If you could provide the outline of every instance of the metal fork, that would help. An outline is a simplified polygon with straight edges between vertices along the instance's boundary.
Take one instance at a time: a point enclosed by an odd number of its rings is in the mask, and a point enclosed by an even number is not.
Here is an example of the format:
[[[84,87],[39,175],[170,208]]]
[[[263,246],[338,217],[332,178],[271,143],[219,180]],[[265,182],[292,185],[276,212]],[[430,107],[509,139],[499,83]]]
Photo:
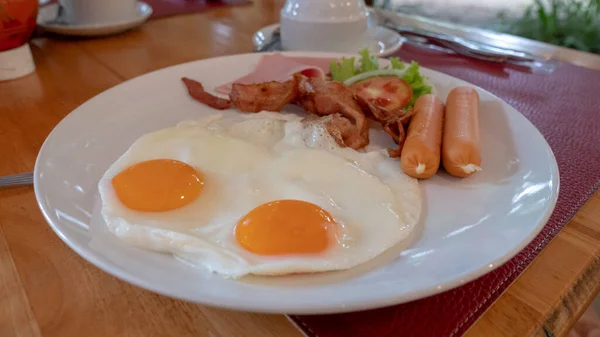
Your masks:
[[[0,188],[3,187],[16,186],[29,185],[33,184],[33,173],[29,172],[30,173],[25,173],[12,175],[1,177],[0,178]]]

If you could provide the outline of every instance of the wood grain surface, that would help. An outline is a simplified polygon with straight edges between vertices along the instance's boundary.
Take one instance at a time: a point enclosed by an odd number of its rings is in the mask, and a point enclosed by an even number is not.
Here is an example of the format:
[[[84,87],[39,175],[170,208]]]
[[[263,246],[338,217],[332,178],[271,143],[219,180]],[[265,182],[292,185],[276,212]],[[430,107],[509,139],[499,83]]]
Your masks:
[[[187,336],[227,337],[232,336],[283,336],[298,337],[302,334],[282,315],[251,314],[201,306],[160,296],[120,281],[89,264],[72,251],[54,234],[41,215],[31,187],[0,188],[0,336],[42,337]],[[73,109],[95,95],[125,80],[166,66],[204,58],[252,51],[252,33],[263,26],[277,21],[282,1],[254,0],[253,5],[216,9],[201,13],[154,20],[129,33],[99,39],[37,38],[31,44],[37,68],[35,73],[21,79],[0,83],[0,175],[32,171],[36,156],[45,138],[55,125]],[[600,271],[600,195],[596,194],[526,271],[468,332],[466,336],[548,336],[564,336],[598,291]]]
[[[581,209],[567,226],[562,230],[525,271],[466,333],[463,337],[530,336],[566,336],[576,320],[586,309],[600,289],[600,191]]]

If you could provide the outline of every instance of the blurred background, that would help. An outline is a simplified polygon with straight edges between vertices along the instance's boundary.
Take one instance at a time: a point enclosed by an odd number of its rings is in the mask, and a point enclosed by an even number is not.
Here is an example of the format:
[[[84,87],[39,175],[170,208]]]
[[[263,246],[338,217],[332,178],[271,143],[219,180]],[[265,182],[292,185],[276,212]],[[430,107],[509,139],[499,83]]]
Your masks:
[[[569,48],[594,53],[600,53],[600,0],[371,0],[373,6],[389,9],[409,14],[414,14],[464,25],[473,26],[516,35]]]

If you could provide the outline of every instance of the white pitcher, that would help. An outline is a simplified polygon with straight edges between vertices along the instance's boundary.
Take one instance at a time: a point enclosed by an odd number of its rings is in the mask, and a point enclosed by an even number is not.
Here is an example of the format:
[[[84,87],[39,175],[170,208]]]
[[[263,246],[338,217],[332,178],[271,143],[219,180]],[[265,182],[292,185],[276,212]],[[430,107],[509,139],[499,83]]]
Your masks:
[[[371,26],[369,18],[369,12],[363,0],[287,0],[280,13],[280,23],[282,47],[286,50],[324,51],[354,53],[359,51],[368,38]]]

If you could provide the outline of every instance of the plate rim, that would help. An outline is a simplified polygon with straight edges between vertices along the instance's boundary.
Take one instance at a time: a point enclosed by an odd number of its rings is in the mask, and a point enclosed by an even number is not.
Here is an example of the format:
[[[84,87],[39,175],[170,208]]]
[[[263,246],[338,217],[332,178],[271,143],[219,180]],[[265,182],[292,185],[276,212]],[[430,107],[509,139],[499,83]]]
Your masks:
[[[541,232],[555,209],[558,199],[560,188],[560,173],[554,152],[543,135],[531,121],[511,105],[489,91],[462,79],[428,68],[422,67],[428,71],[437,75],[447,76],[467,83],[509,106],[517,112],[523,120],[538,133],[552,160],[551,172],[553,176],[551,193],[552,197],[545,212],[541,217],[533,231],[511,250],[507,251],[503,256],[492,261],[493,267],[476,269],[442,285],[434,286],[398,295],[382,297],[376,300],[360,301],[342,305],[321,305],[317,307],[299,307],[283,303],[276,308],[270,307],[259,307],[248,302],[225,302],[212,299],[192,299],[163,291],[152,283],[121,268],[111,269],[111,262],[104,262],[94,254],[91,249],[75,243],[60,229],[59,219],[52,219],[52,213],[53,209],[43,200],[39,182],[39,175],[42,158],[52,137],[56,134],[65,121],[77,114],[86,113],[79,109],[90,101],[101,95],[113,90],[117,90],[121,86],[145,76],[159,72],[166,72],[175,67],[184,67],[195,63],[224,58],[246,57],[257,53],[240,53],[224,56],[218,56],[176,64],[145,73],[120,83],[101,92],[88,99],[66,115],[52,130],[45,139],[37,155],[34,170],[34,190],[38,206],[48,224],[60,239],[71,249],[91,264],[118,279],[142,288],[168,297],[209,306],[252,312],[302,315],[344,313],[378,308],[405,303],[442,293],[461,286],[493,271],[511,259],[531,243],[536,236]],[[316,57],[333,57],[350,56],[354,54],[322,52],[287,51],[283,52],[271,52],[262,54],[282,53],[293,56]]]

